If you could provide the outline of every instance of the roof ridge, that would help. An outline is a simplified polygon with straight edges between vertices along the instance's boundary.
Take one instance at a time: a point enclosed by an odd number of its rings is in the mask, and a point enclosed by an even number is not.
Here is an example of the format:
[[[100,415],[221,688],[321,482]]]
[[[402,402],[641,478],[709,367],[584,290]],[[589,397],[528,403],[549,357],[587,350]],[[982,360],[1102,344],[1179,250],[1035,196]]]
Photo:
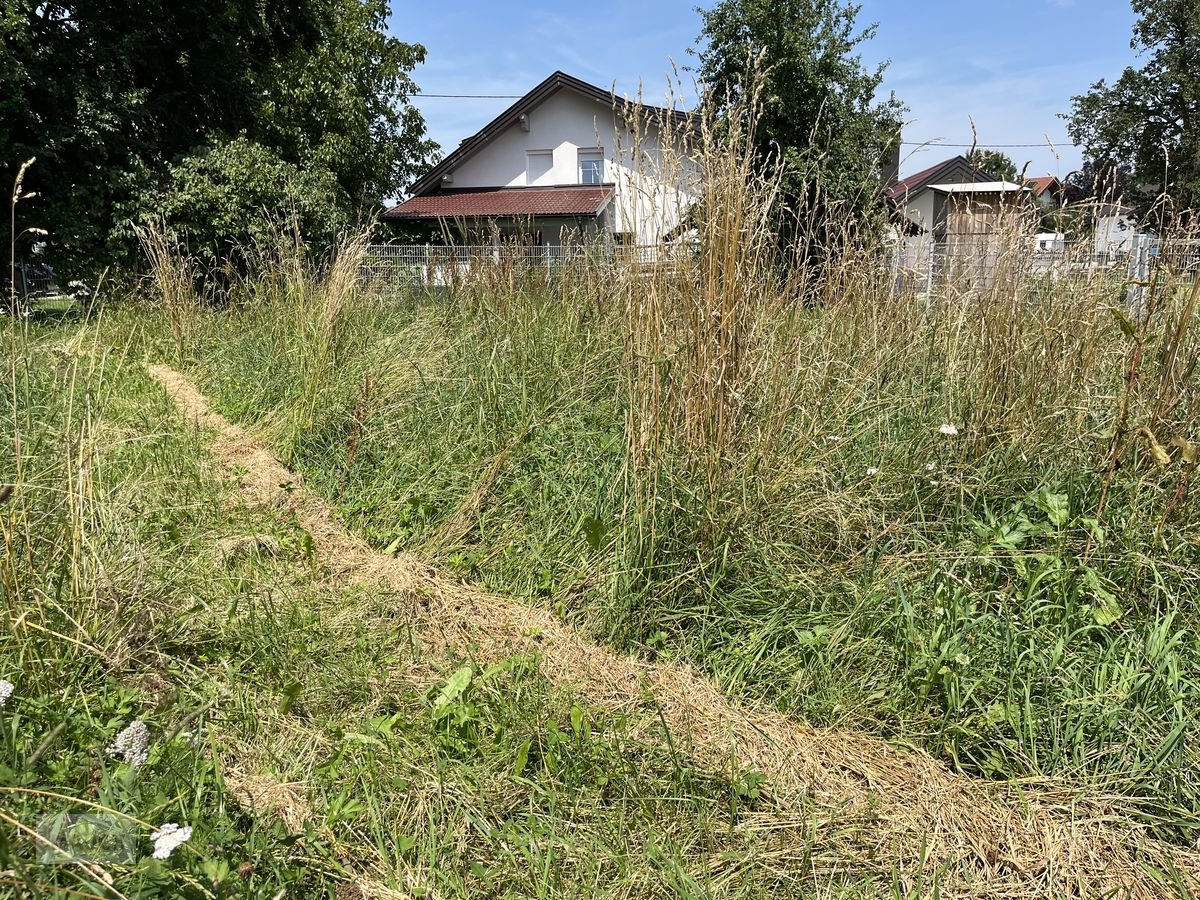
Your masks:
[[[460,164],[480,150],[494,136],[506,128],[527,108],[533,108],[558,90],[565,87],[585,96],[626,109],[636,106],[653,113],[666,114],[682,119],[689,114],[680,111],[633,101],[616,94],[615,90],[606,90],[562,71],[557,70],[513,103],[474,134],[465,139],[445,157],[409,186],[409,192],[416,196],[438,185],[444,172]]]

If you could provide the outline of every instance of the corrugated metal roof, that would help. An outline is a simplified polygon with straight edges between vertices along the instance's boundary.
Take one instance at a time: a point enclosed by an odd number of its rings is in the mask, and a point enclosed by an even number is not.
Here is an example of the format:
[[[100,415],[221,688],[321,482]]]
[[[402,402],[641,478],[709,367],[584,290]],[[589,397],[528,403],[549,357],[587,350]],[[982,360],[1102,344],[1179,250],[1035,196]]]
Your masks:
[[[390,209],[382,216],[386,219],[445,219],[508,218],[538,216],[596,216],[613,196],[613,185],[579,187],[515,188],[484,190],[454,190],[414,197]]]

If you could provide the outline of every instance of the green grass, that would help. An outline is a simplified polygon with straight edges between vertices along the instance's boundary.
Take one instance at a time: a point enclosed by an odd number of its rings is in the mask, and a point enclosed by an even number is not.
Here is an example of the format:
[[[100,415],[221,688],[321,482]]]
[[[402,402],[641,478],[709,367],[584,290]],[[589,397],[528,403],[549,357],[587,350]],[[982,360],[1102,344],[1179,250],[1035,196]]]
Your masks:
[[[702,772],[682,762],[649,710],[616,714],[584,705],[539,675],[535,657],[517,655],[489,668],[464,657],[439,663],[419,655],[404,605],[384,591],[340,586],[311,554],[307,535],[291,516],[244,504],[207,451],[206,436],[183,423],[126,344],[106,345],[92,324],[4,334],[12,390],[3,397],[1,483],[17,486],[3,505],[5,627],[0,634],[0,675],[16,685],[0,714],[0,892],[6,896],[276,897],[382,896],[383,885],[403,895],[529,897],[744,897],[888,892],[893,881],[887,872],[834,875],[815,863],[846,827],[818,838],[794,808],[785,823],[760,831],[743,826],[773,814],[753,772]],[[30,834],[58,815],[96,815],[119,852],[93,864],[38,864],[41,844]],[[105,752],[118,732],[136,719],[147,723],[151,737],[148,761],[135,767]],[[166,860],[151,860],[150,832],[167,821],[191,826],[193,836]],[[278,810],[244,801],[249,777],[296,787]]]
[[[3,505],[1,676],[17,686],[0,713],[0,864],[13,892],[106,895],[98,872],[79,865],[38,866],[31,830],[48,816],[90,807],[126,822],[137,849],[104,871],[125,896],[341,896],[399,894],[492,897],[924,895],[937,887],[909,882],[868,857],[873,823],[828,821],[818,809],[777,809],[754,771],[705,772],[685,760],[645,707],[621,714],[593,708],[539,675],[536,657],[425,659],[399,597],[335,579],[289,513],[249,506],[143,370],[145,360],[182,366],[229,417],[253,428],[376,549],[423,553],[464,580],[551,610],[597,640],[643,657],[694,664],[730,695],[820,725],[861,730],[920,747],[971,775],[1045,782],[1067,794],[1106,798],[1171,842],[1191,847],[1200,833],[1198,761],[1200,521],[1188,495],[1198,406],[1194,351],[1187,286],[1162,290],[1163,307],[1142,326],[1113,315],[1099,292],[940,307],[904,297],[880,303],[865,269],[822,309],[762,303],[735,336],[753,363],[733,394],[713,388],[695,322],[674,322],[647,338],[630,312],[644,290],[659,304],[694,302],[689,286],[632,279],[615,286],[567,270],[559,281],[468,285],[444,298],[360,295],[349,280],[267,272],[211,311],[175,295],[169,315],[137,300],[112,303],[89,320],[64,311],[6,325],[0,483],[16,486]],[[104,750],[134,718],[150,725],[150,761],[135,770]],[[149,860],[151,829],[171,820],[194,827],[193,837],[166,861]],[[246,784],[271,784],[280,809],[246,801]],[[725,414],[727,431],[701,427]]]
[[[278,450],[378,548],[426,551],[467,580],[543,605],[621,649],[696,664],[728,690],[819,724],[863,729],[920,745],[967,771],[998,778],[1052,778],[1087,791],[1121,795],[1163,834],[1189,843],[1198,832],[1196,616],[1193,599],[1200,594],[1200,546],[1195,513],[1186,502],[1162,518],[1185,470],[1177,459],[1161,473],[1134,447],[1112,481],[1102,522],[1095,521],[1126,356],[1119,330],[1100,305],[1088,336],[1047,333],[1065,359],[1041,359],[983,390],[979,379],[999,379],[969,335],[950,340],[944,330],[963,323],[934,311],[911,328],[916,341],[887,372],[832,345],[804,376],[813,394],[783,422],[789,453],[761,461],[754,477],[736,476],[715,523],[685,468],[668,463],[655,500],[653,541],[629,496],[623,349],[610,311],[534,287],[481,304],[362,299],[341,322],[315,416],[297,428],[295,416],[305,390],[302,309],[258,301],[237,312],[198,318],[192,340],[190,367],[223,411],[274,436]],[[808,312],[790,324],[804,347],[829,338],[827,320]],[[1039,335],[1013,334],[1014,353],[1050,352]],[[1045,389],[1044,409],[1012,393]],[[961,425],[958,439],[937,433],[946,420]],[[989,415],[1006,424],[989,435]]]

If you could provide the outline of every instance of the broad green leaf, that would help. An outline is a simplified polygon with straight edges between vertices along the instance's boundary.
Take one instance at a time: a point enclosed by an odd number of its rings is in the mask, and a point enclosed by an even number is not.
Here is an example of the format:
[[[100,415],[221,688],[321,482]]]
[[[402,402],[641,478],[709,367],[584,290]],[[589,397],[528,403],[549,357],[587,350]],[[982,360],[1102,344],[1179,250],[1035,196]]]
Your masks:
[[[469,665],[464,665],[451,675],[436,699],[434,705],[435,711],[443,710],[458,700],[471,683],[474,676],[474,669]]]
[[[532,739],[526,739],[519,748],[513,769],[514,776],[520,777],[527,766],[528,762]]]

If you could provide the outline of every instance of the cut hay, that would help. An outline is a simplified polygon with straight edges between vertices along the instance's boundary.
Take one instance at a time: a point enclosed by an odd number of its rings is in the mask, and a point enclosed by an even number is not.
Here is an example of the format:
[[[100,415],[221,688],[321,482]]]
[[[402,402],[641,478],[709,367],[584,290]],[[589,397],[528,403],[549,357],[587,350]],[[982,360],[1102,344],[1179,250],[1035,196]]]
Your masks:
[[[899,873],[903,883],[931,885],[937,879],[942,897],[1003,898],[1042,896],[1157,898],[1200,892],[1200,853],[1158,840],[1111,804],[1049,789],[988,782],[955,773],[922,751],[899,748],[866,734],[811,728],[774,712],[736,706],[696,670],[677,665],[642,663],[590,643],[549,613],[457,583],[416,558],[379,554],[345,529],[328,505],[314,496],[254,438],[213,411],[191,381],[167,367],[150,369],[186,416],[213,431],[212,449],[225,466],[239,475],[244,495],[252,502],[289,508],[312,536],[318,557],[342,580],[385,585],[399,596],[421,628],[423,644],[432,655],[471,654],[486,661],[528,651],[538,657],[543,674],[595,705],[618,712],[650,708],[656,715],[642,717],[649,732],[661,717],[678,749],[697,765],[714,773],[729,772],[731,763],[764,774],[783,815],[794,808],[797,821],[815,809],[828,826],[817,838],[826,852],[844,860],[830,878],[847,877],[856,872]]]

